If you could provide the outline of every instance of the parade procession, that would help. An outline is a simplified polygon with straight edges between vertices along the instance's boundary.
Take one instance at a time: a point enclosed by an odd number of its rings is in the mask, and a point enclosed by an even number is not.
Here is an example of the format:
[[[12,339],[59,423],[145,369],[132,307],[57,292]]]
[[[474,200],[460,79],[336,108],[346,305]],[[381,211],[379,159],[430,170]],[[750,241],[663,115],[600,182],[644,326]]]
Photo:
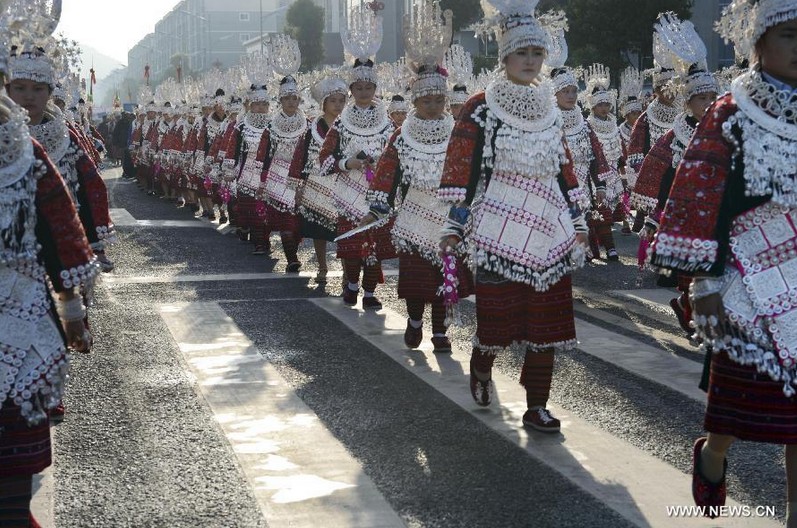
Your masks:
[[[86,80],[82,45],[62,32],[69,11],[107,23],[76,0],[0,0],[0,333],[0,527],[319,527],[797,527],[797,0],[694,0],[679,12],[665,1],[641,1],[634,28],[619,28],[618,1],[597,2],[606,12],[584,24],[581,0],[270,1],[234,0],[200,12],[208,0],[175,0],[157,8],[192,24],[207,42],[191,55],[180,25],[155,24],[155,33],[176,50],[169,65],[155,59],[159,46],[148,45],[146,65],[127,86],[107,109],[96,102],[94,62]],[[600,61],[593,60],[598,40],[630,29],[644,37]],[[316,9],[326,52],[308,45],[296,16]],[[213,29],[229,13],[237,24],[259,24],[260,37]],[[113,0],[102,3],[124,25],[125,10],[149,10]]]

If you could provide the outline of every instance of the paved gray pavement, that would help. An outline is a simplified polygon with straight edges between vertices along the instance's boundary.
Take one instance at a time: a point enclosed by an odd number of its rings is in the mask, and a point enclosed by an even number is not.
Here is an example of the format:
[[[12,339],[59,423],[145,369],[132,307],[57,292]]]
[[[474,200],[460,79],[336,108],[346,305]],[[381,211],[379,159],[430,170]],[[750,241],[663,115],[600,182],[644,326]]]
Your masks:
[[[340,268],[333,258],[329,284],[317,286],[312,245],[305,241],[299,254],[307,274],[287,276],[276,236],[272,257],[251,256],[251,248],[215,224],[194,219],[189,211],[144,194],[113,169],[105,172],[120,241],[108,251],[117,268],[98,286],[91,321],[96,343],[92,354],[74,356],[66,403],[66,420],[54,428],[55,464],[39,493],[37,507],[56,526],[192,527],[331,526],[345,527],[776,526],[782,521],[785,489],[781,452],[777,447],[739,443],[731,451],[728,475],[733,504],[775,506],[776,517],[728,517],[712,521],[669,516],[665,506],[689,506],[691,442],[701,434],[703,398],[696,389],[702,357],[682,336],[648,274],[637,284],[635,237],[616,236],[622,259],[620,263],[595,262],[574,275],[580,347],[557,358],[551,403],[564,423],[561,436],[526,432],[517,426],[524,402],[516,380],[521,357],[513,352],[500,356],[496,370],[497,402],[487,411],[470,402],[465,373],[475,313],[472,302],[461,303],[466,326],[451,331],[455,354],[438,358],[428,350],[407,351],[402,344],[403,305],[395,296],[395,262],[387,263],[386,282],[376,292],[386,307],[377,314],[344,307],[338,298]]]

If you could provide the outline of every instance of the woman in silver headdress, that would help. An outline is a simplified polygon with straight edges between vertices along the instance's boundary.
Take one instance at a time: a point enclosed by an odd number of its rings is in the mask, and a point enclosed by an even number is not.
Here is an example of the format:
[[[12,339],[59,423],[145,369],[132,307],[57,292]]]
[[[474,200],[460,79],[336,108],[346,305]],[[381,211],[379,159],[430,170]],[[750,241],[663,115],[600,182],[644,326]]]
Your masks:
[[[697,128],[678,168],[652,249],[652,262],[661,268],[694,276],[690,292],[696,330],[704,345],[712,352],[704,427],[708,434],[694,442],[692,495],[707,516],[719,516],[726,499],[727,452],[736,439],[784,445],[787,483],[787,527],[797,527],[797,302],[797,251],[797,185],[797,163],[797,0],[734,0],[726,10],[718,27],[722,35],[736,44],[737,56],[751,57],[751,69],[734,80],[730,92],[720,97],[708,110]]]
[[[313,95],[323,113],[310,122],[304,138],[297,146],[291,166],[291,177],[302,182],[297,190],[296,201],[301,220],[301,236],[313,240],[318,267],[316,278],[317,283],[326,283],[328,268],[326,255],[327,243],[333,241],[336,235],[337,213],[333,197],[335,184],[334,180],[321,174],[320,170],[319,153],[327,133],[346,105],[348,94],[347,82],[330,73],[312,88]]]
[[[87,351],[91,345],[91,337],[84,325],[85,309],[80,291],[90,287],[99,270],[66,183],[40,144],[32,139],[27,124],[28,116],[26,111],[0,91],[0,197],[0,296],[0,525],[14,527],[39,526],[30,514],[32,476],[52,464],[48,412],[60,403],[67,372],[66,345],[78,351]],[[6,2],[0,2],[3,32],[8,30],[9,19],[31,23],[25,15],[18,19],[8,12]],[[0,76],[5,78],[8,70],[7,49],[0,52]],[[41,16],[57,22],[61,3],[56,1],[54,13]],[[39,94],[46,99],[49,93],[46,83]],[[56,24],[52,24],[44,36],[50,34]]]
[[[490,0],[485,13],[499,11],[493,20],[499,25],[499,51],[505,74],[468,100],[455,126],[449,144],[438,197],[452,205],[442,244],[447,251],[457,251],[463,242],[468,244],[475,276],[477,325],[470,365],[470,390],[477,404],[484,406],[491,404],[493,388],[491,372],[497,353],[513,345],[521,346],[526,355],[519,380],[526,390],[527,410],[522,419],[523,425],[545,433],[559,432],[560,422],[546,409],[551,385],[555,350],[572,349],[576,344],[570,272],[583,265],[587,226],[579,204],[584,200],[564,142],[561,114],[554,102],[554,88],[539,77],[546,55],[554,49],[551,35],[535,16],[536,0]],[[550,23],[562,21],[557,16]]]

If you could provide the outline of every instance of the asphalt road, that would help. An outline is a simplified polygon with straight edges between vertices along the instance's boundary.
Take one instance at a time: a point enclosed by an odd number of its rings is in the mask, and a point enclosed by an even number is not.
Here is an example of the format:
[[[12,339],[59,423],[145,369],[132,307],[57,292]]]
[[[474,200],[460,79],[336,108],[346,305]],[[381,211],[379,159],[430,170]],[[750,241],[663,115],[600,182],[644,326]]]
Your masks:
[[[301,517],[305,502],[278,498],[271,481],[252,479],[250,462],[220,417],[211,382],[201,379],[201,366],[190,354],[201,347],[178,342],[163,307],[220,306],[237,340],[249,347],[286,383],[284,392],[298,398],[308,414],[354,464],[365,489],[370,486],[400,523],[412,527],[635,526],[707,526],[691,520],[656,521],[639,500],[637,518],[605,498],[618,491],[584,485],[584,479],[530,454],[526,444],[552,442],[533,433],[515,440],[490,425],[478,407],[467,405],[468,387],[461,383],[464,405],[410,370],[443,364],[429,352],[406,353],[408,365],[399,364],[372,343],[381,338],[402,348],[399,332],[365,339],[357,324],[344,324],[331,301],[339,294],[339,279],[332,277],[324,288],[305,276],[286,277],[277,236],[272,257],[252,256],[249,245],[165,201],[145,195],[113,169],[105,172],[115,216],[136,219],[118,226],[119,242],[107,251],[117,267],[98,288],[90,322],[96,338],[93,354],[74,356],[66,401],[67,418],[55,428],[54,509],[56,526],[205,527],[247,527],[328,524],[323,508],[335,508],[336,490],[314,499],[310,524],[286,523],[277,505]],[[703,402],[666,384],[670,373],[652,368],[637,371],[584,350],[591,344],[583,339],[578,351],[558,354],[551,402],[594,432],[596,442],[617,441],[652,464],[631,469],[650,490],[668,487],[649,469],[662,463],[679,473],[678,487],[688,488],[692,443],[702,432]],[[598,326],[610,348],[614,334],[687,366],[699,365],[703,357],[683,339],[674,319],[661,306],[625,300],[616,292],[653,289],[653,276],[639,273],[635,264],[637,239],[616,234],[621,263],[596,262],[575,274],[577,321]],[[741,504],[775,506],[779,521],[784,514],[785,481],[781,448],[740,442],[731,449],[727,479],[732,497]],[[474,327],[474,305],[461,303],[466,326],[450,331],[456,354],[466,354]],[[404,316],[404,307],[395,294],[395,274],[387,271],[386,283],[376,291],[387,311]],[[505,377],[516,380],[522,358],[517,352],[500,355],[496,368]],[[600,467],[623,466],[623,452],[606,452],[602,460],[582,465],[601,481]],[[306,241],[299,252],[305,271],[316,271],[312,246]],[[354,516],[336,526],[371,526]],[[740,519],[724,519],[712,525],[745,525]],[[568,431],[567,423],[556,441],[568,446]],[[319,439],[317,457],[322,458],[327,451]],[[376,503],[360,498],[363,511]],[[330,269],[341,270],[332,258]]]

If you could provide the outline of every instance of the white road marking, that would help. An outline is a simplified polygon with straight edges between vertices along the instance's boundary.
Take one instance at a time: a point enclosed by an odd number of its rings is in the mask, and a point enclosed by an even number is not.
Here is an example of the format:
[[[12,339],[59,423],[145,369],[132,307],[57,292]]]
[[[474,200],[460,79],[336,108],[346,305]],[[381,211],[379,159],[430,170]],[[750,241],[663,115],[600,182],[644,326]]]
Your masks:
[[[286,273],[282,272],[270,273],[240,273],[218,274],[184,275],[158,276],[129,276],[110,274],[103,275],[102,283],[111,287],[119,285],[136,284],[155,284],[197,282],[232,281],[266,280],[305,279],[314,279],[317,271],[305,271],[297,273]],[[328,279],[338,278],[342,277],[342,271],[329,271],[327,275]],[[386,276],[398,276],[398,269],[385,269],[382,273]]]
[[[139,220],[134,218],[126,209],[116,208],[110,208],[110,214],[114,225],[118,227],[166,228],[181,228],[185,227],[192,228],[206,228],[219,229],[219,226],[215,224],[197,219],[184,221],[176,220]]]
[[[32,487],[33,491],[33,496],[31,502],[31,511],[37,522],[44,528],[55,528],[54,499],[55,494],[54,487],[54,465],[52,465],[40,473],[35,475],[34,474]],[[55,454],[55,432],[51,427],[51,446],[53,454]],[[55,455],[53,461],[55,463]]]
[[[177,303],[160,306],[159,311],[180,349],[189,370],[196,378],[197,390],[208,403],[228,440],[251,486],[264,516],[271,527],[316,528],[320,526],[359,527],[403,527],[404,523],[388,504],[358,463],[301,400],[271,364],[264,360],[255,347],[217,303]]]
[[[575,303],[574,308],[577,313],[580,313],[610,324],[621,327],[636,333],[643,334],[660,342],[679,347],[694,354],[695,360],[700,360],[702,356],[699,351],[687,338],[680,335],[675,335],[668,331],[661,330],[633,321],[626,317],[622,317],[600,309],[590,307],[580,303]],[[624,309],[634,308],[625,305]],[[674,322],[674,315],[670,320]]]
[[[478,408],[472,400],[468,388],[469,355],[458,351],[451,355],[433,355],[427,339],[421,351],[411,351],[404,348],[401,336],[406,324],[406,317],[386,308],[374,314],[342,306],[340,299],[321,298],[309,300],[326,311],[415,375],[539,461],[547,465],[637,526],[673,526],[674,518],[667,515],[667,506],[688,506],[693,504],[691,493],[691,477],[628,443],[609,434],[555,404],[549,404],[549,408],[562,422],[563,436],[528,432],[521,426],[521,418],[526,409],[524,389],[514,380],[494,370],[493,375],[497,390],[495,401],[489,409]],[[770,518],[722,518],[723,526],[741,526],[772,527],[781,526]],[[599,337],[600,329],[580,327],[583,342]],[[689,520],[689,526],[715,526],[717,522],[703,518]],[[738,504],[729,499],[728,505]]]
[[[579,342],[578,349],[584,352],[651,381],[668,387],[700,403],[704,403],[706,399],[705,394],[697,386],[702,374],[702,363],[687,359],[615,332],[608,331],[598,326],[576,318],[576,331]],[[649,333],[652,329],[641,327],[636,330],[642,333]],[[474,302],[475,296],[464,299],[469,302]]]
[[[610,295],[642,304],[657,312],[667,314],[671,321],[675,319],[674,313],[669,305],[670,300],[679,295],[674,289],[666,288],[655,288],[652,289],[614,290],[607,292]]]

